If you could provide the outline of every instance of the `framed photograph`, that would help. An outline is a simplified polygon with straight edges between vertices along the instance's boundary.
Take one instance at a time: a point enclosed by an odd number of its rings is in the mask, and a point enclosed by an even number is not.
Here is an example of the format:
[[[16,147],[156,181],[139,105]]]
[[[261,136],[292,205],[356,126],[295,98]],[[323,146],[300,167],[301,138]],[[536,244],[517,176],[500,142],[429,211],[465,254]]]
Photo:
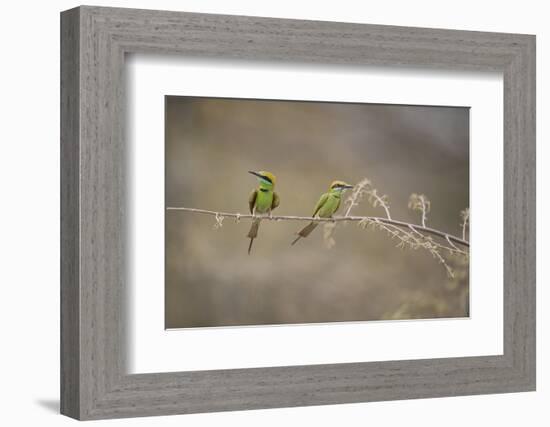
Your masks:
[[[535,390],[535,36],[82,6],[61,13],[61,413],[77,419],[98,419],[526,391]]]

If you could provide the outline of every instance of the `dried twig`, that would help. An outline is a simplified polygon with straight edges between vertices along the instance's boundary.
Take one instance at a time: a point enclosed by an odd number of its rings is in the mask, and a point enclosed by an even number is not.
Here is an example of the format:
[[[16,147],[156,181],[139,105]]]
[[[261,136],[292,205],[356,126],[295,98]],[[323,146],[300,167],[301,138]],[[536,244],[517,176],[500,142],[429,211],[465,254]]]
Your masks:
[[[449,248],[441,245],[436,242],[430,237],[419,232],[412,224],[408,227],[411,231],[411,233],[392,224],[383,223],[379,220],[375,220],[374,223],[375,227],[387,232],[391,237],[399,240],[397,247],[403,249],[407,247],[411,249],[424,249],[431,253],[434,258],[445,267],[447,274],[452,278],[454,277],[454,273],[439,250],[444,249],[454,251]],[[467,253],[459,250],[457,252],[465,254]]]
[[[352,190],[351,194],[345,202],[348,206],[344,216],[348,217],[350,214],[354,206],[358,206],[361,199],[366,192],[368,188],[371,184],[369,180],[365,178],[354,186],[353,190]]]
[[[431,204],[427,197],[423,194],[418,194],[414,193],[410,196],[408,205],[409,209],[416,210],[421,212],[421,222],[424,227],[426,226],[427,214],[430,210]]]
[[[460,252],[460,250],[448,237],[447,235],[446,238],[446,239],[448,242],[453,248],[454,249]]]
[[[462,230],[462,239],[466,241],[466,229],[469,228],[469,221],[470,213],[469,208],[466,208],[460,212],[463,223],[461,224]]]
[[[374,207],[378,207],[378,206],[382,207],[385,211],[387,219],[391,220],[391,218],[388,199],[388,195],[379,195],[376,188],[373,187],[369,180],[368,188],[365,191],[368,196],[369,201]]]
[[[459,248],[453,241],[454,237],[446,233],[429,233],[427,225],[427,215],[431,208],[431,204],[428,198],[423,194],[419,194],[413,193],[410,197],[408,207],[421,212],[421,227],[415,224],[405,223],[398,224],[391,219],[390,210],[388,200],[386,195],[379,195],[377,191],[369,180],[364,179],[361,183],[362,185],[360,189],[355,188],[348,200],[350,205],[348,211],[356,204],[361,194],[365,193],[369,195],[369,201],[375,207],[379,206],[383,208],[386,214],[387,220],[383,221],[379,218],[371,218],[360,221],[360,225],[364,226],[370,224],[388,233],[392,239],[398,239],[397,247],[401,248],[422,249],[426,250],[445,267],[448,275],[452,278],[454,274],[442,253],[442,251],[451,255],[459,254],[464,256],[468,256],[468,252]],[[443,244],[436,241],[425,233],[436,235],[445,239],[449,246]],[[466,242],[464,230],[462,241]],[[349,217],[349,211],[345,214]],[[402,226],[406,224],[406,228]]]
[[[217,230],[218,229],[222,228],[224,216],[218,213],[215,216],[216,223],[214,224],[213,228]]]

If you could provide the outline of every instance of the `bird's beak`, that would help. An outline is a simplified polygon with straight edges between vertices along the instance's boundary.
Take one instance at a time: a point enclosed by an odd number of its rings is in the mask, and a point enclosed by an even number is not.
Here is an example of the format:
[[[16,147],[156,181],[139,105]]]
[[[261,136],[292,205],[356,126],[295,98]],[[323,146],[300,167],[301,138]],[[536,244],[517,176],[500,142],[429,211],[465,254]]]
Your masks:
[[[351,189],[355,187],[352,185],[345,185],[344,188],[347,189]]]
[[[248,171],[248,173],[249,173],[258,177],[258,178],[262,178],[262,177],[258,172],[252,171]]]

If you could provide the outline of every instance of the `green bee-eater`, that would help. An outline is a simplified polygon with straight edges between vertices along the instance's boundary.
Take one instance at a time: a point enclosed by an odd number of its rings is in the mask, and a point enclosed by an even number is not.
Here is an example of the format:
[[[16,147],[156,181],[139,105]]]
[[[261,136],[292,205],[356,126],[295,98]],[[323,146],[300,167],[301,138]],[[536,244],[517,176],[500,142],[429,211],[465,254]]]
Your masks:
[[[249,207],[251,215],[262,214],[267,214],[271,215],[272,210],[279,206],[280,200],[278,195],[274,191],[274,189],[276,178],[272,173],[265,171],[261,171],[257,172],[253,171],[248,172],[258,177],[259,186],[250,193],[249,200]],[[251,240],[248,249],[248,254],[250,254],[253,241],[257,236],[261,218],[258,218],[253,220],[251,227],[247,236]]]
[[[331,218],[337,211],[340,206],[342,193],[347,189],[353,188],[353,186],[341,181],[333,181],[329,188],[328,192],[321,195],[321,196],[315,207],[312,217]],[[301,238],[306,238],[320,223],[312,221],[296,234],[299,236],[290,244],[293,245]]]

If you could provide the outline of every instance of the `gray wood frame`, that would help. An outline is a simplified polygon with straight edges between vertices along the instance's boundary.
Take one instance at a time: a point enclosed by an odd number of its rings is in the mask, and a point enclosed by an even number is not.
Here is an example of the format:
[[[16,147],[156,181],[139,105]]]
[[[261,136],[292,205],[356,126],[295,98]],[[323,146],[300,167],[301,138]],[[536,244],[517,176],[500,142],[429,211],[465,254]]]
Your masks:
[[[79,419],[93,419],[328,404],[459,395],[535,390],[535,36],[507,34],[231,16],[93,7],[84,6],[61,13],[61,413]],[[128,375],[125,370],[126,213],[124,113],[125,96],[124,69],[125,53],[166,53],[199,57],[234,58],[358,65],[365,64],[502,71],[504,81],[504,354],[495,356],[204,371]]]

